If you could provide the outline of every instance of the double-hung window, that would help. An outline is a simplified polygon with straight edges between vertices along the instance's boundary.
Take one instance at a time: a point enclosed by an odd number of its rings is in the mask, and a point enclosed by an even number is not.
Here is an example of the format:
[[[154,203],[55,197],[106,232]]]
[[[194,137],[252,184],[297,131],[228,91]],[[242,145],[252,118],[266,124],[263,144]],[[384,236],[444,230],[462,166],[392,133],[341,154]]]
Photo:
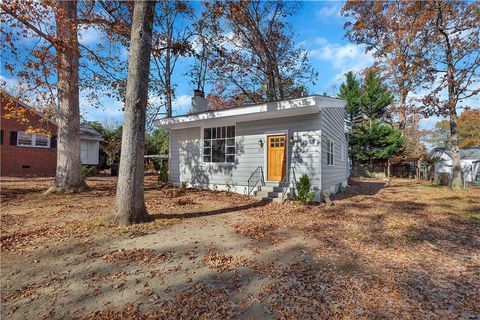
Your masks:
[[[48,136],[39,134],[32,134],[21,131],[19,131],[17,135],[17,146],[29,147],[48,148],[50,147],[50,140]]]
[[[328,139],[326,141],[326,149],[327,161],[327,165],[334,165],[334,142]]]
[[[223,126],[221,127],[204,128],[203,137],[203,161],[207,163],[235,163],[235,126]]]

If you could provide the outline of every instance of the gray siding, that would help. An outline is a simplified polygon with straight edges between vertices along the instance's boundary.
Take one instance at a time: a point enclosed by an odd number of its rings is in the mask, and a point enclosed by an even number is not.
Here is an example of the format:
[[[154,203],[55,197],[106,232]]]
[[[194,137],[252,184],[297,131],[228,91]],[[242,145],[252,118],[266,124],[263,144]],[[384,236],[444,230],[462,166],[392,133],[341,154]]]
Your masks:
[[[213,164],[203,163],[201,157],[201,127],[171,130],[170,169],[170,181],[177,184],[186,181],[192,185],[201,186],[229,185],[240,190],[247,186],[247,180],[255,169],[259,166],[265,167],[266,133],[279,133],[288,130],[288,138],[293,136],[295,140],[294,146],[289,143],[287,163],[295,168],[297,179],[304,173],[310,177],[312,186],[318,190],[321,182],[320,177],[320,142],[319,113],[300,116],[276,119],[241,122],[236,123],[236,162],[232,164]],[[259,144],[259,139],[265,143],[262,149]]]
[[[336,107],[322,109],[321,121],[322,137],[322,181],[321,185],[323,190],[330,191],[328,190],[343,182],[347,179],[346,175],[347,157],[347,143],[344,128],[344,109]],[[334,142],[334,166],[327,165],[327,139],[328,139]]]

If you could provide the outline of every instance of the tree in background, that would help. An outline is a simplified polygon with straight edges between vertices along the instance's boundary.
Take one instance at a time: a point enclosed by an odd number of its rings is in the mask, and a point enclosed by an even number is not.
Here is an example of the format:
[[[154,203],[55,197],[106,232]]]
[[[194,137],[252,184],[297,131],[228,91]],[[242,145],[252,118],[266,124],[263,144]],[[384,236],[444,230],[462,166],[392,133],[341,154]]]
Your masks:
[[[3,60],[4,68],[20,82],[19,98],[35,106],[43,106],[42,111],[56,121],[58,126],[57,149],[57,167],[54,185],[48,192],[77,192],[84,189],[86,185],[81,173],[79,128],[80,122],[79,89],[82,85],[89,89],[96,88],[110,79],[107,92],[112,92],[111,86],[116,84],[116,69],[106,68],[106,61],[115,61],[117,56],[113,54],[100,55],[101,52],[110,52],[105,47],[94,50],[79,43],[78,34],[88,26],[104,26],[109,30],[115,29],[117,34],[124,29],[125,24],[112,20],[108,20],[109,13],[114,11],[119,2],[87,1],[42,1],[15,0],[0,3],[1,14],[6,27],[0,29],[5,41],[2,51],[3,54],[7,53],[9,58]],[[97,96],[101,91],[91,91],[90,97]],[[22,42],[18,40],[31,37],[34,41]],[[90,63],[96,64],[99,68],[95,69]]]
[[[114,122],[110,122],[102,125],[100,122],[92,121],[88,123],[98,132],[102,134],[104,141],[100,141],[99,158],[99,167],[104,169],[105,168],[109,168],[114,163],[119,162],[120,158],[121,144],[122,130],[122,126],[118,123]]]
[[[49,82],[52,77],[56,77],[56,93],[50,95],[50,104],[54,109],[56,104],[56,117],[58,126],[57,149],[57,165],[54,185],[47,192],[77,192],[83,190],[86,186],[81,172],[80,151],[80,120],[78,75],[80,55],[78,38],[77,7],[77,1],[23,2],[12,1],[12,2],[0,4],[3,13],[7,13],[9,28],[2,28],[12,54],[17,54],[17,49],[12,39],[19,34],[13,34],[13,28],[17,27],[25,34],[33,34],[40,39],[39,45],[31,49],[31,55],[26,57],[28,70],[20,71],[17,75],[28,83],[33,83],[37,88]],[[13,74],[16,70],[16,66],[5,64],[5,68]],[[52,74],[52,70],[57,70],[57,74]],[[54,54],[49,51],[54,49]]]
[[[472,110],[464,110],[459,118],[458,124],[459,130],[459,146],[463,148],[475,148],[480,146],[480,110]]]
[[[425,55],[423,48],[427,39],[421,36],[425,31],[422,27],[425,19],[420,9],[422,5],[420,1],[347,1],[341,11],[346,17],[354,19],[345,24],[347,38],[355,43],[366,45],[366,50],[372,52],[375,59],[375,65],[381,71],[383,76],[389,80],[389,84],[396,96],[396,100],[391,109],[398,117],[398,128],[404,133],[409,115],[414,115],[413,105],[408,103],[409,95],[426,80],[426,71],[419,66],[425,62]]]
[[[297,3],[280,1],[228,1],[222,2],[207,3],[207,9],[217,14],[220,19],[220,25],[225,27],[220,29],[223,45],[214,49],[209,56],[208,80],[215,86],[213,94],[228,100],[235,97],[236,102],[258,102],[273,101],[302,95],[303,84],[315,80],[316,74],[308,62],[307,52],[295,46],[294,37],[288,19],[296,11]],[[226,34],[224,30],[231,31]]]
[[[168,154],[168,145],[169,139],[168,134],[166,130],[162,128],[156,128],[146,136],[145,150],[145,154],[149,155]]]
[[[384,119],[387,112],[387,107],[392,103],[394,98],[393,95],[385,83],[384,84],[379,74],[372,69],[368,69],[361,88],[361,93],[359,99],[360,108],[363,115],[371,124],[373,120],[380,119]]]
[[[148,87],[150,59],[152,44],[152,33],[155,3],[154,1],[135,1],[134,6],[132,24],[125,106],[125,115],[122,136],[122,148],[113,218],[114,222],[120,225],[126,225],[143,221],[147,219],[147,212],[144,199],[144,154],[146,111],[148,96]]]
[[[404,140],[401,133],[389,124],[385,123],[385,117],[387,112],[387,108],[393,100],[393,96],[378,74],[373,69],[369,69],[362,80],[349,71],[345,76],[345,82],[341,84],[340,89],[339,97],[347,100],[346,111],[345,117],[346,117],[349,141],[349,156],[353,171],[357,163],[367,163],[372,164],[372,160],[384,160],[393,155],[401,155],[404,151]]]
[[[477,148],[480,144],[480,110],[464,110],[458,119],[458,124],[459,146],[462,148]],[[425,141],[435,147],[451,147],[450,140],[450,122],[447,120],[441,120],[436,123],[434,129],[430,131],[425,139]]]
[[[392,156],[402,154],[404,150],[404,140],[400,131],[396,129],[391,125],[379,120],[374,120],[370,122],[355,126],[350,137],[350,142],[352,146],[352,153],[356,162],[361,163],[372,163],[372,160],[386,160]]]
[[[346,100],[345,113],[345,119],[347,123],[347,126],[351,129],[355,123],[358,123],[363,120],[362,111],[360,107],[361,87],[361,82],[355,75],[351,70],[345,74],[345,82],[341,84],[340,89],[338,96],[340,98]]]
[[[451,187],[456,190],[462,187],[462,182],[459,149],[459,139],[458,110],[463,107],[466,100],[480,93],[480,79],[479,75],[480,65],[480,7],[478,2],[454,1],[429,1],[424,3],[424,14],[427,18],[424,26],[429,31],[428,38],[428,45],[423,48],[430,62],[424,66],[432,81],[426,88],[428,92],[422,100],[426,107],[424,111],[428,116],[433,114],[448,117],[450,128],[450,141],[452,160],[452,176]]]
[[[425,138],[425,142],[435,147],[441,147],[445,148],[450,147],[450,125],[448,120],[441,120],[436,123],[434,129],[429,131],[429,132]]]
[[[189,40],[194,34],[192,30],[184,25],[179,24],[185,19],[189,21],[194,19],[194,13],[190,2],[177,0],[175,1],[158,1],[157,6],[154,24],[154,38],[152,51],[153,55],[152,59],[153,63],[151,84],[151,88],[164,100],[165,110],[166,117],[172,117],[172,101],[175,97],[175,85],[172,81],[172,77],[179,58],[191,54],[192,50]],[[157,118],[160,113],[161,104],[156,108],[150,108],[149,114],[152,119]]]

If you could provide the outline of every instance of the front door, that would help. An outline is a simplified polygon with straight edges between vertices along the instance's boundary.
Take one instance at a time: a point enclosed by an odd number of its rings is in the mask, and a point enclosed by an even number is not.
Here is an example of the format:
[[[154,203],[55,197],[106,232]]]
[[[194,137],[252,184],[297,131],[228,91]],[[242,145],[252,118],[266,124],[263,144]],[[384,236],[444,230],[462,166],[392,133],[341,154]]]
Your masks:
[[[286,146],[287,140],[286,135],[271,135],[267,137],[267,180],[272,181],[281,181],[285,175],[286,165]]]

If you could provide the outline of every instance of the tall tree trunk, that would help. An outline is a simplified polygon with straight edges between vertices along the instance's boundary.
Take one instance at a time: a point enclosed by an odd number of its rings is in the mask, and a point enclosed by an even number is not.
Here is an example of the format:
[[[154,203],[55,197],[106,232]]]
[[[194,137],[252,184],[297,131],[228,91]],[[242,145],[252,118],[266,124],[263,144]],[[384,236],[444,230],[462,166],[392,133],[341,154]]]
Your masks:
[[[407,94],[403,92],[402,93],[403,89],[400,94],[399,113],[398,111],[399,119],[399,129],[402,133],[402,134],[405,138],[406,118],[406,102]]]
[[[437,21],[436,21],[438,30],[443,37],[445,42],[444,46],[447,65],[447,81],[448,95],[447,108],[450,118],[450,130],[451,134],[450,139],[451,144],[452,166],[452,174],[451,189],[457,189],[462,188],[461,168],[458,141],[458,117],[456,111],[455,82],[455,66],[453,60],[453,53],[449,35],[444,28],[443,8],[441,2],[437,0],[436,4],[437,10]]]
[[[113,218],[114,222],[120,225],[126,225],[147,220],[147,212],[144,200],[144,152],[146,109],[148,94],[148,87],[152,29],[155,1],[135,1],[133,14],[129,58],[124,121],[122,136],[122,143],[119,173]]]
[[[455,108],[452,108],[450,114],[450,129],[451,135],[450,140],[451,144],[452,166],[452,181],[451,186],[453,189],[457,189],[462,188],[461,166],[459,150],[458,127],[458,117]]]
[[[173,95],[171,83],[171,58],[170,49],[167,49],[166,55],[165,58],[165,78],[166,100],[166,108],[167,118],[171,118],[173,114],[172,109],[172,97]],[[172,44],[168,43],[169,47]]]
[[[58,92],[58,127],[57,150],[57,161],[56,174],[54,186],[46,192],[78,192],[83,190],[86,186],[81,171],[80,148],[80,121],[79,98],[78,76],[79,60],[79,49],[76,20],[77,18],[77,1],[65,1],[59,0],[56,5],[59,9],[56,14],[57,36],[62,42],[58,44],[57,50],[58,76],[57,88]]]

